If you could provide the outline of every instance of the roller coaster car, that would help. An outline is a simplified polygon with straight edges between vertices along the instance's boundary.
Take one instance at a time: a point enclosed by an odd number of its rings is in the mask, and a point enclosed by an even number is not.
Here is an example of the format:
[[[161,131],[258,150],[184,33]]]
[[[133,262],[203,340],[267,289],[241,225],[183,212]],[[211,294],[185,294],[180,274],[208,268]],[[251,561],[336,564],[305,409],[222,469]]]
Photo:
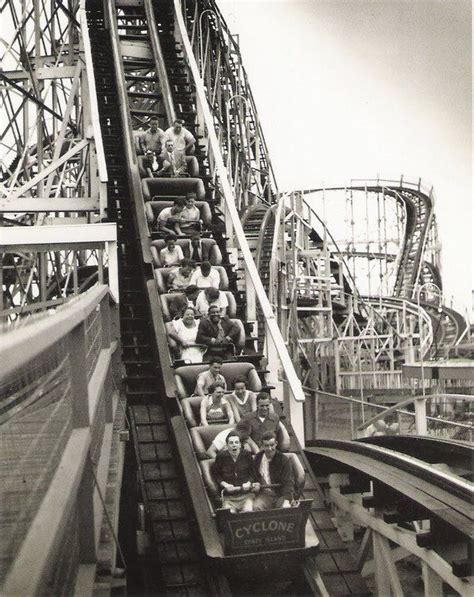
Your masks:
[[[199,177],[199,166],[196,156],[184,156],[186,161],[187,167],[187,172],[190,177],[195,178]],[[149,160],[144,156],[137,156],[137,160],[139,172],[141,178],[146,178],[148,175],[147,170],[146,172],[145,162]]]
[[[156,197],[158,200],[160,196],[170,197],[168,196],[184,196],[189,192],[195,192],[198,201],[205,201],[205,191],[202,179],[198,178],[143,178],[142,183],[143,197],[146,202],[151,200]]]
[[[145,211],[149,225],[151,226],[155,223],[160,212],[167,207],[172,207],[175,203],[173,201],[163,200],[154,200],[152,201],[148,201],[145,205]],[[199,210],[204,229],[208,228],[212,219],[212,215],[210,209],[209,204],[201,200],[199,200],[194,203]]]
[[[255,368],[251,363],[241,362],[224,362],[219,373],[225,378],[228,389],[232,389],[236,379],[244,376],[247,380],[247,389],[256,392],[260,391],[262,387],[261,381]],[[179,398],[189,397],[193,394],[195,389],[197,376],[204,371],[208,369],[208,365],[192,365],[180,367],[175,370],[176,387]]]
[[[226,574],[241,579],[262,578],[263,574],[271,576],[272,580],[288,579],[297,572],[304,558],[315,555],[318,551],[319,541],[308,518],[311,510],[312,499],[304,499],[295,502],[291,508],[274,509],[244,513],[231,513],[230,510],[212,506],[212,503],[219,503],[219,493],[211,473],[213,460],[205,460],[200,463],[203,478],[210,497],[210,502],[223,545],[224,551],[224,563]],[[295,499],[301,494],[305,481],[304,469],[296,454],[290,453],[284,455],[290,459],[295,479]]]

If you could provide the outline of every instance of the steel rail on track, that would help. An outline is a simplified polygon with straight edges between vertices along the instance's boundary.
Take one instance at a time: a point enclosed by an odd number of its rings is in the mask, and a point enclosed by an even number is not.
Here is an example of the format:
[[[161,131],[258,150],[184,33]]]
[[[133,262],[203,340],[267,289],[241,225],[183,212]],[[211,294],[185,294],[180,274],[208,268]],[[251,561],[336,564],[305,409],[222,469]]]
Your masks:
[[[442,463],[451,466],[460,467],[467,472],[472,471],[472,464],[474,460],[474,446],[462,441],[448,440],[443,438],[413,435],[405,435],[393,435],[362,438],[356,441],[365,444],[379,446],[385,448],[391,449],[409,456],[413,456],[424,462],[434,464],[438,464]]]
[[[459,498],[470,505],[474,498],[474,485],[460,478],[435,468],[431,465],[417,458],[403,454],[390,449],[361,442],[353,442],[341,440],[316,440],[310,443],[311,449],[326,448],[359,454],[411,474],[426,481],[435,487]],[[474,531],[470,532],[474,535]]]

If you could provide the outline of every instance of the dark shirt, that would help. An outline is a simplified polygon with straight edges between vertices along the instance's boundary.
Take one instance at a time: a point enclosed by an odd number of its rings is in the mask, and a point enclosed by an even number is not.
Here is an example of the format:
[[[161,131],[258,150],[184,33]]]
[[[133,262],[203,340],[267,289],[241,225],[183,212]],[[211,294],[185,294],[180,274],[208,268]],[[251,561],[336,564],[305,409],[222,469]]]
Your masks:
[[[212,471],[215,482],[220,486],[223,481],[236,486],[240,486],[248,481],[252,482],[256,481],[256,477],[253,458],[247,450],[241,449],[236,462],[227,450],[218,453],[212,468]]]
[[[280,421],[279,416],[271,412],[269,414],[266,419],[262,422],[256,412],[248,413],[241,418],[250,422],[251,430],[250,436],[259,447],[261,444],[263,434],[267,432],[274,432],[278,436],[278,429]]]
[[[196,339],[196,343],[208,346],[215,346],[210,340],[217,338],[219,330],[217,325],[212,322],[208,317],[202,317],[199,323]],[[220,321],[225,335],[231,338],[232,343],[236,344],[240,335],[240,329],[238,325],[227,317],[222,317]]]
[[[284,499],[291,500],[294,489],[294,483],[293,470],[290,461],[285,455],[278,451],[277,450],[269,464],[269,470],[271,482],[273,484],[277,484],[280,486],[273,488],[274,493],[279,497],[283,497]],[[258,481],[264,485],[265,481],[260,474],[260,466],[264,452],[262,451],[257,454],[255,458],[255,469]]]

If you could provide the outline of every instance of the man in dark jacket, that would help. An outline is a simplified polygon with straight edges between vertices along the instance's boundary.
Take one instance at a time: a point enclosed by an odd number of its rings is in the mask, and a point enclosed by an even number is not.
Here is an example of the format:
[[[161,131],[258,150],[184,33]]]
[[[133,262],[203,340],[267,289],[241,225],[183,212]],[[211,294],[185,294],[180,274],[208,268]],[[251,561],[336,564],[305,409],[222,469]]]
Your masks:
[[[219,356],[223,359],[228,359],[233,357],[235,353],[235,345],[237,344],[240,334],[240,328],[236,323],[230,320],[227,316],[221,317],[220,310],[218,306],[210,306],[207,317],[202,317],[199,324],[196,339],[196,343],[205,345],[207,349],[205,360],[209,360],[212,356]]]
[[[264,510],[274,508],[286,508],[291,506],[292,495],[294,490],[294,480],[292,468],[290,461],[284,454],[277,450],[278,443],[274,432],[265,432],[262,438],[262,451],[257,454],[255,458],[255,467],[258,481],[262,486],[269,485],[277,485],[275,487],[269,488],[262,487],[261,491],[254,500],[254,510]]]
[[[238,511],[247,512],[252,511],[253,507],[253,500],[255,496],[252,492],[261,489],[256,480],[253,458],[247,450],[243,450],[241,444],[241,439],[237,431],[231,431],[228,435],[226,439],[227,450],[218,453],[212,468],[212,474],[214,479],[220,490],[225,490],[226,494],[223,497],[222,507],[230,510],[234,513]]]

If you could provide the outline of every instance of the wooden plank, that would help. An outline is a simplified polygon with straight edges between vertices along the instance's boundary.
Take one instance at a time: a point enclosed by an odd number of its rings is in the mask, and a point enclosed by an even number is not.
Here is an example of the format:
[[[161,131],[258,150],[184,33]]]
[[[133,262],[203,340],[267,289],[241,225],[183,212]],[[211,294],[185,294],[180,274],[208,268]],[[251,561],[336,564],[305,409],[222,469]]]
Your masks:
[[[99,199],[91,197],[77,198],[78,197],[71,198],[65,197],[53,198],[33,197],[12,199],[8,198],[0,198],[0,212],[11,213],[26,213],[49,212],[90,212],[99,210]]]

